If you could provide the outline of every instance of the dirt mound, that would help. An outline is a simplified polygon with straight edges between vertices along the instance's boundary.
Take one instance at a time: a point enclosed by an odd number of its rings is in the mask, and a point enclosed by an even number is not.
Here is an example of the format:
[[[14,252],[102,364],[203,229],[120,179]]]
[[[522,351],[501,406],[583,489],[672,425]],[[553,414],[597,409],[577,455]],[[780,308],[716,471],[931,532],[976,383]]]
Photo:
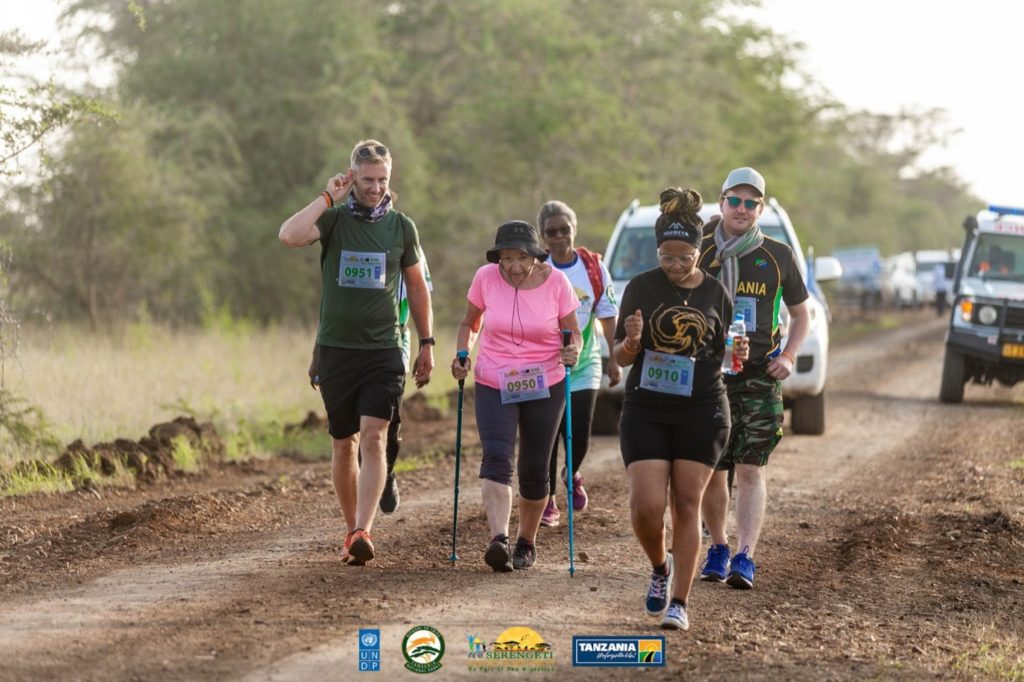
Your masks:
[[[138,480],[151,482],[162,476],[170,476],[179,472],[173,454],[179,443],[183,443],[204,457],[223,456],[224,444],[212,423],[199,423],[191,417],[178,417],[172,421],[156,424],[149,430],[149,434],[137,442],[123,439],[100,443],[88,447],[79,439],[71,443],[53,465],[57,469],[67,473],[79,487],[90,487],[94,473],[110,476],[116,473],[119,468],[133,472]]]
[[[1024,542],[1024,527],[999,509],[982,513],[948,512],[924,514],[910,513],[894,510],[887,510],[857,521],[843,530],[837,549],[836,564],[839,571],[852,571],[867,568],[876,570],[887,564],[906,564],[929,560],[934,556],[957,556],[960,561],[997,567],[1005,562],[1018,558],[1019,548]]]
[[[327,431],[329,424],[326,417],[322,417],[310,410],[302,421],[284,425],[284,434],[289,435],[303,431],[318,432]]]

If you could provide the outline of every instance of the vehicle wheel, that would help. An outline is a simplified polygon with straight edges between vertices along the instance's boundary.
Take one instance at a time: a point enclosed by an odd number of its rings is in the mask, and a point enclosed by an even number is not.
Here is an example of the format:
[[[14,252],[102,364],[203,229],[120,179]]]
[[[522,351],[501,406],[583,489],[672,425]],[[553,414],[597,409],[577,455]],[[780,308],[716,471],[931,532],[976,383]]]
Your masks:
[[[591,430],[593,434],[600,435],[615,435],[619,433],[619,421],[621,413],[621,403],[613,398],[599,395],[596,401]]]
[[[802,396],[794,399],[791,411],[791,427],[794,434],[821,435],[825,430],[825,395],[824,390],[820,394],[809,396]]]
[[[942,403],[961,403],[964,395],[965,373],[965,360],[963,354],[951,349],[947,348],[945,352],[939,398]]]

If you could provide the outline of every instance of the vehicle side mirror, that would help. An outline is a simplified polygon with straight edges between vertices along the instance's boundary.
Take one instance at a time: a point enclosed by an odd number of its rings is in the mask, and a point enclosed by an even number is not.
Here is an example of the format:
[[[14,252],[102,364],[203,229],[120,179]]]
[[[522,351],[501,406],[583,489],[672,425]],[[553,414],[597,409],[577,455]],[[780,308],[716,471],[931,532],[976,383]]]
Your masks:
[[[832,256],[822,256],[814,259],[814,277],[817,282],[825,282],[839,279],[842,275],[843,269],[839,260]]]
[[[967,233],[971,233],[975,232],[978,228],[978,222],[976,217],[972,215],[968,215],[963,222],[963,228]]]

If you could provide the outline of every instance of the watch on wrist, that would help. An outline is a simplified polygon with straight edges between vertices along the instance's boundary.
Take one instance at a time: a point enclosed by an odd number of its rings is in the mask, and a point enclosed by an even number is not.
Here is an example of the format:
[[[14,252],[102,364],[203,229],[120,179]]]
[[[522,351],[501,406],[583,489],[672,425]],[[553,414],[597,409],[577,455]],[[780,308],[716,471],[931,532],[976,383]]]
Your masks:
[[[430,336],[431,337],[426,337],[419,339],[419,345],[421,351],[424,347],[428,345],[436,345],[436,341],[434,337]]]

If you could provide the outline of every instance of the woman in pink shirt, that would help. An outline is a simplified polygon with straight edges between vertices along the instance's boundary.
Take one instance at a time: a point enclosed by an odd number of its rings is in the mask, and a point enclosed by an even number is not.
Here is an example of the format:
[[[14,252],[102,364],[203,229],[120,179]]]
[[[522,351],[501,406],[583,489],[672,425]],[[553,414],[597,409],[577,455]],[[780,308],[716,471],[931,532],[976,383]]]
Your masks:
[[[483,559],[495,571],[532,568],[536,560],[536,537],[548,494],[548,465],[565,402],[565,365],[574,365],[578,359],[580,336],[576,313],[578,301],[566,276],[545,263],[548,254],[540,248],[537,229],[525,221],[511,221],[498,227],[494,247],[486,252],[488,263],[476,272],[468,293],[467,313],[457,333],[457,349],[471,351],[479,335],[480,347],[475,367],[468,359],[463,367],[457,358],[452,362],[452,375],[459,381],[474,370],[476,417],[483,454],[480,473],[483,502],[492,537]],[[519,482],[519,527],[514,551],[510,548],[509,525],[513,498],[511,484],[516,463]],[[572,330],[572,344],[562,347],[560,330]],[[518,463],[514,451],[517,432],[520,440]]]

